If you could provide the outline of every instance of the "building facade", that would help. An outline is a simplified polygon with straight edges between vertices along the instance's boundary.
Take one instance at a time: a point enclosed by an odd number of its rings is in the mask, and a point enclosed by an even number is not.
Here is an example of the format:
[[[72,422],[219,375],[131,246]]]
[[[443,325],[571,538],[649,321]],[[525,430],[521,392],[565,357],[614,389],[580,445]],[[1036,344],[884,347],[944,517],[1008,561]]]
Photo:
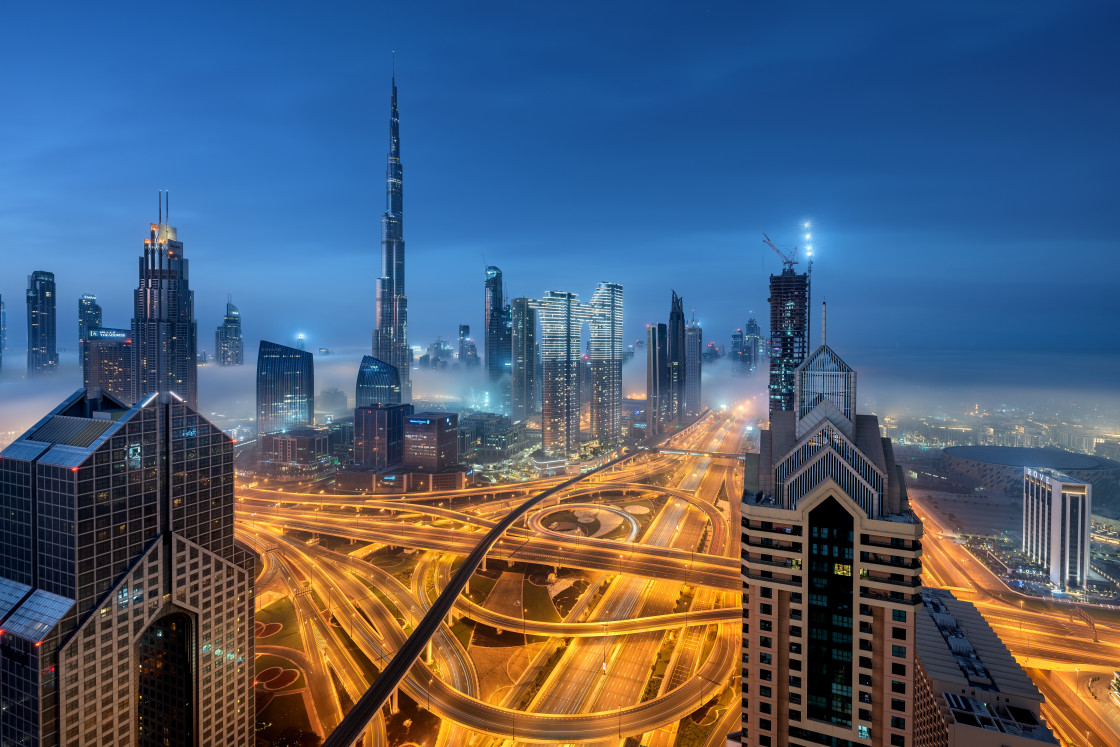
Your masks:
[[[152,392],[173,392],[185,400],[189,407],[197,407],[197,324],[194,319],[194,296],[189,287],[189,264],[183,253],[183,243],[177,239],[177,228],[160,222],[149,226],[150,236],[145,240],[143,256],[139,258],[139,283],[134,295],[134,312],[131,327],[132,351],[132,401],[136,403]]]
[[[132,343],[130,330],[101,327],[93,327],[86,332],[87,337],[83,346],[83,387],[88,390],[96,388],[118,400],[127,403],[131,401],[132,387]]]
[[[403,237],[403,172],[400,156],[399,121],[397,102],[397,89],[394,75],[392,83],[389,147],[386,174],[386,210],[382,218],[381,253],[381,273],[377,281],[376,328],[373,333],[372,356],[396,368],[400,377],[402,401],[411,401],[410,371],[412,356],[407,340],[407,300],[405,292],[405,243]]]
[[[244,348],[242,334],[242,325],[239,309],[233,304],[230,296],[227,301],[223,322],[217,329],[215,333],[215,358],[219,366],[239,366],[244,364]]]
[[[531,299],[520,297],[512,300],[511,305],[512,350],[511,355],[511,417],[514,422],[527,420],[530,416],[540,411],[541,366],[540,349],[538,341],[538,330],[537,311],[532,305]]]
[[[745,362],[752,374],[761,363],[765,350],[765,345],[760,326],[752,316],[748,321],[744,331],[744,336],[743,340],[744,348]]]
[[[438,472],[454,466],[458,463],[458,414],[427,412],[414,414],[404,418],[404,465],[432,472]]]
[[[0,296],[0,370],[2,370],[4,356],[7,348],[7,320],[5,303]]]
[[[362,467],[378,469],[397,467],[404,463],[404,423],[413,413],[413,406],[409,404],[385,404],[356,407],[354,413],[354,461]]]
[[[79,364],[84,365],[85,357],[85,346],[89,339],[89,333],[91,329],[102,326],[102,308],[96,301],[96,296],[92,294],[84,294],[79,298],[78,307],[78,329],[79,351]]]
[[[487,374],[492,383],[509,374],[511,369],[511,319],[510,308],[504,301],[503,277],[500,269],[495,266],[488,266],[485,271],[484,292],[484,342]]]
[[[908,506],[901,470],[895,464],[891,442],[881,437],[875,415],[843,414],[844,401],[832,401],[837,388],[822,385],[811,375],[816,358],[839,358],[824,344],[795,372],[801,393],[818,404],[801,418],[792,408],[772,411],[769,429],[761,433],[758,460],[748,460],[741,514],[741,574],[743,586],[742,744],[772,747],[821,745],[913,745],[915,653],[913,644],[916,617],[921,607],[921,524]]]
[[[662,322],[647,326],[646,352],[647,356],[647,383],[646,412],[647,432],[652,435],[661,434],[669,427],[672,412],[667,344],[667,325]]]
[[[26,295],[27,307],[27,338],[28,342],[27,365],[27,374],[29,378],[51,373],[57,371],[58,366],[57,335],[56,290],[54,273],[36,270],[28,278],[28,286]]]
[[[311,426],[314,421],[314,370],[313,357],[311,353],[275,343],[261,340],[259,348],[257,363],[256,398],[257,406],[257,434],[259,438],[267,434]]]
[[[694,321],[686,324],[685,335],[685,370],[684,393],[682,408],[683,417],[688,421],[692,421],[698,418],[703,410],[701,381],[703,344],[702,339],[702,328]]]
[[[686,325],[683,307],[683,299],[672,291],[671,307],[667,329],[667,359],[669,375],[669,421],[678,421],[682,420],[685,395],[686,367]]]
[[[794,392],[797,368],[804,360],[808,351],[808,324],[809,278],[808,273],[797,273],[788,265],[780,275],[771,275],[769,286],[770,323],[769,368],[769,408],[771,415],[775,412],[792,410],[794,406]]]
[[[579,430],[580,424],[580,338],[583,321],[587,316],[587,309],[580,304],[577,294],[550,290],[544,298],[530,302],[531,307],[536,309],[541,327],[542,379],[542,449],[547,458],[569,460],[578,459],[580,448]]]
[[[1022,552],[1048,570],[1051,583],[1063,589],[1084,587],[1089,576],[1092,500],[1092,486],[1055,470],[1043,468],[1036,470],[1024,467],[1023,484]]]
[[[355,388],[355,407],[401,404],[402,400],[401,383],[399,372],[395,367],[371,356],[364,356],[359,368]]]
[[[616,283],[600,282],[590,300],[589,328],[590,410],[591,439],[597,442],[601,449],[611,449],[621,441],[622,363],[624,347],[623,334],[623,287]]]
[[[0,462],[0,529],[6,548],[0,555],[0,628],[4,687],[0,689],[0,743],[49,746],[108,744],[251,747],[255,743],[254,672],[254,556],[235,543],[233,445],[227,436],[175,396],[154,394],[130,408],[108,396],[95,397],[80,389],[4,450]]]

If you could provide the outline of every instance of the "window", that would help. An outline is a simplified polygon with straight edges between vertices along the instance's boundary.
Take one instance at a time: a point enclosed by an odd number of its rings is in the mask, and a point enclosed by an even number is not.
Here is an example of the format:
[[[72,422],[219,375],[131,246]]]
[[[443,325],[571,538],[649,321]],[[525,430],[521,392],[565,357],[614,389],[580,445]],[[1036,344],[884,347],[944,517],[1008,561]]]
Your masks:
[[[858,678],[860,686],[872,687],[872,679],[870,675],[865,674],[861,673]]]
[[[870,710],[864,709],[860,709],[858,713],[859,720],[866,721],[872,721],[872,715]]]
[[[862,725],[858,726],[858,734],[859,738],[864,739],[870,739],[871,737],[870,727]]]
[[[861,703],[872,704],[872,698],[871,693],[862,690],[859,694],[859,700]]]
[[[759,663],[768,665],[772,664],[772,655],[767,653],[761,653],[759,657]],[[746,656],[746,654],[743,655]]]
[[[762,598],[772,598],[773,594],[773,589],[769,587],[761,587],[759,591]]]
[[[772,727],[771,720],[769,719],[759,719],[759,727],[761,730],[770,731]]]
[[[759,642],[760,646],[764,648],[772,648],[772,639],[768,637],[760,637]]]
[[[789,683],[790,687],[799,688],[802,686],[802,681],[801,677],[797,676],[789,676]]]
[[[891,743],[892,747],[905,747],[905,736],[897,734],[891,734]]]
[[[892,716],[891,719],[891,727],[897,729],[904,730],[906,727],[906,723],[905,718]]]
[[[760,630],[767,631],[772,631],[772,621],[768,620],[760,620],[759,623]]]
[[[905,610],[900,610],[896,609],[892,611],[892,620],[896,622],[906,622],[907,614]]]
[[[906,694],[906,686],[905,682],[896,680],[892,680],[892,692],[900,694]]]
[[[802,633],[802,630],[800,626],[790,626],[790,637],[801,637]]]
[[[801,721],[801,712],[798,710],[790,709],[788,712],[790,722],[791,721]]]
[[[760,713],[770,714],[772,711],[772,705],[768,702],[760,702]]]
[[[906,658],[906,647],[898,645],[892,645],[892,656],[899,658]]]
[[[759,679],[762,681],[772,681],[772,674],[771,670],[765,669],[761,669],[759,672]]]
[[[851,565],[847,564],[835,563],[833,566],[833,575],[851,577]]]
[[[759,693],[760,697],[768,698],[772,697],[772,689],[768,686],[760,686],[760,691]]]
[[[901,712],[905,712],[906,708],[906,704],[904,700],[896,698],[891,698],[891,706],[892,710]]]
[[[892,663],[892,674],[900,676],[906,676],[906,665],[899,663]]]
[[[789,693],[789,702],[792,704],[799,705],[802,701],[802,697],[800,693]]]
[[[772,615],[772,604],[760,604],[760,613],[766,615]]]

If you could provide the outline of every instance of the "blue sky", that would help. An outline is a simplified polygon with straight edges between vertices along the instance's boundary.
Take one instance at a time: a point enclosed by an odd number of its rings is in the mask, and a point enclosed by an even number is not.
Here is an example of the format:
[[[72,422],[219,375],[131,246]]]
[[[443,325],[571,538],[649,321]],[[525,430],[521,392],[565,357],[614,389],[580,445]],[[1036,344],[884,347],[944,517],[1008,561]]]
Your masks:
[[[369,345],[384,185],[391,50],[398,52],[410,342],[423,345],[467,322],[481,338],[483,267],[500,265],[512,296],[571,289],[586,299],[600,279],[625,285],[627,337],[638,338],[647,322],[665,320],[673,288],[720,345],[754,312],[766,326],[767,277],[780,262],[760,241],[764,230],[780,245],[801,244],[800,221],[814,221],[814,301],[830,301],[830,341],[856,363],[862,357],[889,372],[891,351],[906,351],[908,373],[949,351],[969,351],[998,368],[1005,353],[1116,353],[1120,342],[1113,297],[1117,279],[1120,103],[1117,91],[1119,6],[1108,3],[797,4],[719,3],[280,3],[271,4],[2,4],[0,14],[0,291],[9,306],[9,355],[22,364],[25,278],[35,268],[57,273],[61,303],[60,345],[74,349],[77,295],[93,291],[106,309],[106,324],[127,326],[139,254],[159,189],[171,189],[172,216],[190,260],[201,346],[210,348],[228,290],[242,310],[249,347],[262,337],[284,342],[304,331],[312,347],[359,348]]]

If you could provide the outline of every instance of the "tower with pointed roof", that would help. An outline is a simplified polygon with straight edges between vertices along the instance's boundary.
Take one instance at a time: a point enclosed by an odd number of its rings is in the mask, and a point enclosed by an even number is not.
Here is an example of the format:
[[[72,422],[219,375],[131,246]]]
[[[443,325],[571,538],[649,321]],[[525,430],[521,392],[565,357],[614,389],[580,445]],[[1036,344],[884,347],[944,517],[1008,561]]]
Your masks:
[[[382,218],[381,249],[381,272],[377,282],[376,313],[376,326],[372,338],[372,353],[374,357],[396,368],[400,376],[402,400],[406,402],[411,401],[411,383],[410,379],[411,351],[407,342],[407,299],[405,293],[405,243],[403,237],[403,172],[400,157],[399,118],[394,68],[391,99],[389,148],[386,173],[386,209]]]

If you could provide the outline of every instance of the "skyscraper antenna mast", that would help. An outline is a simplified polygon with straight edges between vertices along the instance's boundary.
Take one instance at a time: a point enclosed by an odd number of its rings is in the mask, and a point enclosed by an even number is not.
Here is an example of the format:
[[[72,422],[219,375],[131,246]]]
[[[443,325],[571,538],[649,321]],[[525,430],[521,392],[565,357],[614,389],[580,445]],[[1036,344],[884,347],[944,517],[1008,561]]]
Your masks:
[[[158,224],[162,224],[163,218],[163,197],[162,190],[158,190],[158,195],[159,211]]]

